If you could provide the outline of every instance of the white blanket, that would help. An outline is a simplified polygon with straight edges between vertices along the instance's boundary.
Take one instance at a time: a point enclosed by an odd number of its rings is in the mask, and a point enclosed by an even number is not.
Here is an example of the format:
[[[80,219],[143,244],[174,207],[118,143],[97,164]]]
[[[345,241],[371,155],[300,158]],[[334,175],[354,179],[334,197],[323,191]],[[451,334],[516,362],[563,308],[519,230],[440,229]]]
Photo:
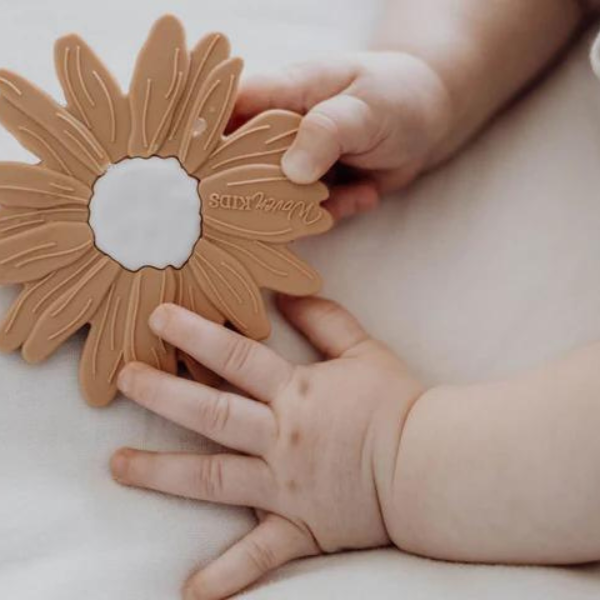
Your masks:
[[[329,235],[300,245],[300,251],[324,272],[327,294],[351,307],[374,333],[391,344],[430,382],[481,379],[510,373],[600,337],[600,85],[593,77],[586,58],[588,40],[572,52],[552,76],[502,118],[461,157],[408,192],[390,199],[382,210],[341,226]],[[28,367],[17,355],[0,357],[0,598],[8,600],[174,600],[184,576],[195,566],[207,562],[253,526],[249,511],[185,501],[119,487],[108,476],[109,453],[123,444],[156,449],[211,450],[210,444],[122,400],[106,410],[90,410],[82,401],[77,384],[78,337],[40,368]],[[70,30],[78,31],[98,50],[123,83],[129,79],[135,55],[153,19],[168,10],[183,18],[191,39],[216,28],[229,33],[235,50],[247,59],[247,72],[257,72],[297,60],[359,48],[365,44],[379,7],[373,0],[275,0],[163,1],[0,0],[0,63],[27,76],[53,94],[60,94],[52,66],[53,39]],[[594,566],[569,569],[513,568],[453,565],[410,557],[391,549],[321,558],[291,564],[247,594],[251,599],[320,599],[405,598],[413,600],[496,599],[514,598],[572,600],[599,598],[600,570]],[[308,360],[310,350],[277,318],[271,344],[292,359]],[[0,160],[30,159],[4,131],[0,135]],[[4,310],[14,296],[14,290],[0,290],[0,309]]]

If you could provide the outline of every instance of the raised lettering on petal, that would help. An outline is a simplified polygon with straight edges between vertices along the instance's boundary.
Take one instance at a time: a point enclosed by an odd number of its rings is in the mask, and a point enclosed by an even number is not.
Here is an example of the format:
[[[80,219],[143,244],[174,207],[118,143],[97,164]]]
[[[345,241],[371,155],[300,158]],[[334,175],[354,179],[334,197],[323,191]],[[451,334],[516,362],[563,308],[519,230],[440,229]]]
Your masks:
[[[296,215],[305,225],[310,225],[320,220],[322,216],[318,208],[313,204],[308,204],[301,200],[296,201],[264,196],[264,192],[258,192],[251,196],[223,195],[216,193],[211,194],[209,200],[209,207],[214,208],[236,211],[259,211],[275,213],[286,213],[289,221]]]

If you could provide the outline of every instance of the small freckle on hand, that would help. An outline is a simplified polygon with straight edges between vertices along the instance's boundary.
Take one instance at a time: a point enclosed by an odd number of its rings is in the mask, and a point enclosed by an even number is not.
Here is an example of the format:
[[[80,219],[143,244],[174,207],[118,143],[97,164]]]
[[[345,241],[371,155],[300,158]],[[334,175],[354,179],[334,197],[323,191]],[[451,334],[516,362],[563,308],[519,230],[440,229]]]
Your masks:
[[[290,445],[294,446],[298,446],[301,440],[302,435],[301,435],[300,431],[296,430],[294,430],[290,435]]]
[[[299,384],[298,391],[300,395],[300,396],[305,397],[307,396],[310,390],[310,384],[308,380],[306,379],[302,379]]]

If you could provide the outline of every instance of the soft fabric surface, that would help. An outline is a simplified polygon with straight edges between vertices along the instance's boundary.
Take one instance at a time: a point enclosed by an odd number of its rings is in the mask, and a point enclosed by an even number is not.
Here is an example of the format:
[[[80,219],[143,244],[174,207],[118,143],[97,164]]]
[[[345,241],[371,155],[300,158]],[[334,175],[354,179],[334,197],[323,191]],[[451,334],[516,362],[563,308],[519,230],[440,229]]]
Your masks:
[[[344,225],[321,239],[300,244],[299,250],[323,271],[327,294],[351,307],[373,332],[390,343],[431,383],[500,377],[600,337],[600,200],[600,87],[586,61],[589,39],[579,45],[551,77],[501,119],[460,158],[407,193],[391,199],[379,212]],[[0,357],[0,598],[26,600],[173,600],[187,572],[218,554],[253,525],[248,511],[183,501],[119,487],[110,480],[106,463],[112,450],[124,444],[156,449],[211,449],[210,445],[122,400],[102,411],[86,408],[79,394],[76,365],[82,339],[74,339],[43,367],[29,368],[17,355]],[[217,28],[229,33],[235,50],[247,59],[247,72],[257,72],[292,61],[364,47],[379,5],[368,0],[222,0],[214,3],[178,0],[148,1],[0,0],[0,63],[27,76],[53,94],[60,92],[53,70],[52,45],[56,36],[76,30],[91,43],[123,82],[130,78],[134,57],[154,18],[170,10],[185,20],[190,40]],[[566,569],[513,568],[454,565],[410,557],[390,549],[302,561],[288,566],[247,594],[248,599],[317,599],[408,598],[418,600],[506,599],[510,598],[577,600],[598,598],[600,570],[594,566]],[[292,359],[309,360],[310,350],[277,318],[271,344]],[[30,159],[6,133],[0,132],[0,160]],[[0,308],[6,309],[15,291],[0,290]]]

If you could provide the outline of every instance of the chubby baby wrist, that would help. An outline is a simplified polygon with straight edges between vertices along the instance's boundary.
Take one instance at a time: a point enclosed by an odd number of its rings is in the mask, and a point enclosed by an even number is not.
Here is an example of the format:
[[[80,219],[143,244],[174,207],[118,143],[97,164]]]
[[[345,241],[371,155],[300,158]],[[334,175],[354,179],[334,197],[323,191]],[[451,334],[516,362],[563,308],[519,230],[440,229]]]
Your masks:
[[[391,542],[395,543],[395,534],[399,517],[399,508],[395,501],[395,481],[401,453],[403,436],[413,411],[428,390],[415,381],[414,385],[408,394],[404,392],[387,405],[387,410],[382,410],[375,421],[372,451],[373,478],[382,519],[388,536]]]
[[[456,130],[460,125],[453,95],[444,75],[435,66],[432,62],[417,52],[397,50],[397,54],[403,57],[404,63],[411,62],[410,68],[414,98],[415,114],[419,115],[420,129],[426,151],[422,157],[420,172],[426,172],[437,164],[449,142],[456,134]],[[405,67],[400,76],[406,79],[408,75]]]

